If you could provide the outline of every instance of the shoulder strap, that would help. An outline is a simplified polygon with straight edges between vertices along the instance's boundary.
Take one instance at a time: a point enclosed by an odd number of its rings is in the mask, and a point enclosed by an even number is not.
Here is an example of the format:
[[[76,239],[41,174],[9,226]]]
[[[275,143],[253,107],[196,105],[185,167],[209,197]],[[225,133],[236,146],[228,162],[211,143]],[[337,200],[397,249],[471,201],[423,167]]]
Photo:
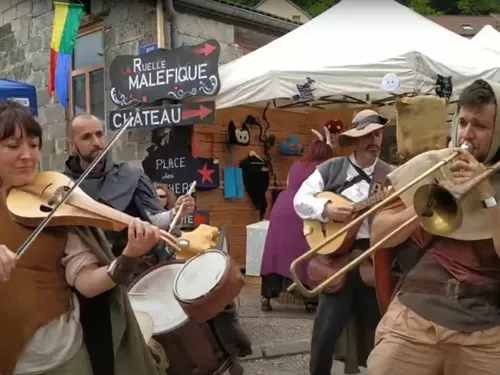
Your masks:
[[[348,160],[351,166],[357,171],[358,175],[359,176],[364,180],[370,184],[371,184],[372,180],[372,178],[366,174],[366,172],[361,168],[353,163],[350,158]]]

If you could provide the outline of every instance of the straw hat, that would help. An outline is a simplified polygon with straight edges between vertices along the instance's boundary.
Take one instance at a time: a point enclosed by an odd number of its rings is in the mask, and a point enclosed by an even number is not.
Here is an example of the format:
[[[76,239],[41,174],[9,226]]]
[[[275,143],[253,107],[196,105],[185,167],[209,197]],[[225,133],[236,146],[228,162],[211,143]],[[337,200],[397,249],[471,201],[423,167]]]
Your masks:
[[[390,121],[390,120],[382,116],[375,111],[366,109],[368,110],[363,110],[356,114],[352,122],[352,128],[340,134],[339,139],[339,145],[343,147],[351,146],[356,138],[362,137],[382,128]]]

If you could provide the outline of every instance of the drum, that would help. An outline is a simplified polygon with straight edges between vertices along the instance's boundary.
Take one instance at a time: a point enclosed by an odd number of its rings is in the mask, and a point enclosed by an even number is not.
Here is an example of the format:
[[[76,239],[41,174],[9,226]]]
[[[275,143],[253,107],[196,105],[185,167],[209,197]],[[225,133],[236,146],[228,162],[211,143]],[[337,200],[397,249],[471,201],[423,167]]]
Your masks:
[[[234,365],[233,361],[220,344],[209,322],[199,323],[191,320],[183,310],[173,294],[173,286],[176,275],[183,267],[183,261],[174,260],[161,263],[147,270],[134,281],[129,288],[129,298],[133,309],[137,312],[145,312],[150,315],[153,322],[153,339],[160,343],[166,352],[169,360],[168,375],[221,375]]]
[[[244,278],[239,269],[234,263],[230,256],[219,250],[208,250],[188,260],[178,273],[174,281],[174,295],[181,307],[190,318],[200,323],[212,319],[226,308],[238,296],[245,284]]]

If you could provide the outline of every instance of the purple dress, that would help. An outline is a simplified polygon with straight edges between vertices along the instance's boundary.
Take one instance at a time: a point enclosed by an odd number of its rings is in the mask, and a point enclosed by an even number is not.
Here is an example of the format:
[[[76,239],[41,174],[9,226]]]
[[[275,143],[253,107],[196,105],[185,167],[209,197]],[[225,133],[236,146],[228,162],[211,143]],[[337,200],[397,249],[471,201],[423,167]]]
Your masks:
[[[261,268],[262,284],[262,296],[269,298],[277,297],[278,293],[285,290],[290,283],[290,266],[292,261],[309,250],[309,246],[303,234],[303,221],[296,213],[293,206],[293,201],[294,197],[301,185],[312,173],[316,169],[317,163],[309,163],[307,164],[296,161],[290,169],[287,188],[278,197],[271,211],[269,227],[266,239]],[[308,282],[307,273],[307,262],[303,262],[297,269],[298,274],[302,282]],[[269,285],[279,283],[285,285]]]

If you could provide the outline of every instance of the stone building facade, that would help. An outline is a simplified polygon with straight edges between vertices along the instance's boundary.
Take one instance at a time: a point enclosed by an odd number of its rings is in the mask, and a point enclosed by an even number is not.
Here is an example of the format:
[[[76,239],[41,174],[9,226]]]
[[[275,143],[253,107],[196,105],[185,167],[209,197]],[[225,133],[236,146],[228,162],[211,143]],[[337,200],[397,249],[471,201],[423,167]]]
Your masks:
[[[125,2],[118,0],[98,0],[84,1],[88,14],[82,22],[81,35],[75,48],[74,64],[81,64],[85,69],[74,69],[72,82],[70,107],[67,111],[58,103],[50,99],[47,93],[48,74],[53,18],[52,0],[0,0],[0,77],[32,84],[36,87],[39,110],[39,119],[44,128],[43,169],[62,169],[67,153],[66,127],[71,116],[80,112],[99,112],[103,121],[107,118],[106,113],[114,107],[109,96],[110,82],[108,76],[109,66],[114,57],[125,54],[137,54],[140,45],[156,42],[157,35],[156,20],[156,0],[144,0]],[[178,36],[181,43],[195,43],[212,38],[218,40],[221,46],[220,64],[224,64],[250,51],[259,47],[297,27],[298,23],[232,4],[224,0],[178,0],[173,2],[177,14]],[[132,131],[118,141],[113,151],[115,158],[126,161],[142,160],[150,138],[150,131]],[[170,40],[170,26],[166,20],[165,30],[167,45]],[[86,107],[75,105],[79,98],[86,102]],[[85,61],[92,65],[88,70]],[[80,70],[86,73],[76,76]]]

